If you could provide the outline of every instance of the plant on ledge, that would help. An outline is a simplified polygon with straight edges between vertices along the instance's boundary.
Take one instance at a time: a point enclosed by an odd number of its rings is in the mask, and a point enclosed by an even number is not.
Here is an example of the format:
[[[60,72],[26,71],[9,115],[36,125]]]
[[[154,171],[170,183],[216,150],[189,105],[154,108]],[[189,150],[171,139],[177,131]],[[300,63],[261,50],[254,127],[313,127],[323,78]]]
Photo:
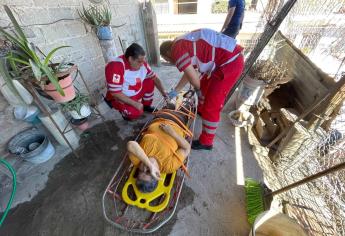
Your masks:
[[[83,10],[77,10],[78,14],[83,21],[88,24],[94,27],[96,27],[97,31],[97,35],[100,40],[111,40],[112,38],[112,32],[110,24],[111,22],[112,15],[110,10],[105,6],[100,7],[96,6],[90,6],[86,8],[83,4],[82,9]]]

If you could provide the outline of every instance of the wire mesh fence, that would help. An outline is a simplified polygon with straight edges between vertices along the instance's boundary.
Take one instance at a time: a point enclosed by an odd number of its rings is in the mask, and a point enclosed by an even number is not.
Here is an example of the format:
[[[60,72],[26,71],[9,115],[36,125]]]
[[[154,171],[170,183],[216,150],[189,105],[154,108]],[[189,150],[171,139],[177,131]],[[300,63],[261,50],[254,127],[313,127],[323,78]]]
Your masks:
[[[331,101],[328,105],[328,112],[319,114],[313,126],[305,127],[302,121],[291,128],[292,136],[282,149],[275,153],[276,157],[273,162],[260,160],[261,166],[265,166],[264,170],[266,179],[273,191],[345,162],[345,107],[343,103],[345,98],[345,89],[342,85],[337,94],[337,99]],[[345,38],[345,19],[344,14],[345,0],[327,0],[322,3],[312,0],[299,0],[289,13],[279,29],[285,36],[315,64],[337,81],[341,79],[345,80],[344,74],[345,68],[344,62],[345,58],[345,50],[344,43],[338,43]],[[305,228],[309,235],[345,235],[345,170],[340,170],[292,189],[277,196],[282,203],[287,214],[294,218]],[[283,6],[282,1],[273,0],[268,2],[257,25],[274,24],[273,20],[275,16]],[[270,58],[273,48],[277,51],[277,42],[273,37],[261,54],[258,60]],[[258,30],[246,46],[247,55],[260,43],[257,39],[262,35]],[[261,155],[270,155],[261,148]]]

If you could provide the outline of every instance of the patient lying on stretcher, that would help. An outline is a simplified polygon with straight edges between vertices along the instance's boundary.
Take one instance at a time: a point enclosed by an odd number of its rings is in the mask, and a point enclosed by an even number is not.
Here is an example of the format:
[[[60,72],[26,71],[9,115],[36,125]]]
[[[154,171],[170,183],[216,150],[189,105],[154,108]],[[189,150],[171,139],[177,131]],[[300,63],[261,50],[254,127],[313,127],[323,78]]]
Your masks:
[[[136,166],[138,166],[139,172],[136,184],[138,188],[142,192],[150,192],[154,191],[160,178],[160,173],[171,173],[175,171],[183,165],[183,162],[190,152],[190,145],[185,138],[186,134],[186,129],[182,128],[181,123],[186,124],[187,120],[187,116],[184,115],[173,110],[164,110],[174,115],[165,114],[156,117],[144,133],[138,144],[136,141],[129,141],[127,144],[127,148],[131,162]],[[179,120],[177,125],[176,118],[180,119]]]

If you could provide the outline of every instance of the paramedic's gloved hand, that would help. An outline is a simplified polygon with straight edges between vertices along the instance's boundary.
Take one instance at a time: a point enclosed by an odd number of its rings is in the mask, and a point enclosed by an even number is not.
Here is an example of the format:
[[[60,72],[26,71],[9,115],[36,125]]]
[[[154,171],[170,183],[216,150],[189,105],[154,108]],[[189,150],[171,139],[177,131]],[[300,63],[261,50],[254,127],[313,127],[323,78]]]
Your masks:
[[[175,98],[177,95],[177,91],[173,89],[168,93],[167,94],[168,98],[171,99]]]
[[[200,89],[195,89],[195,93],[196,93],[199,100],[204,100],[204,98]]]
[[[169,94],[165,92],[162,96],[163,96],[164,100],[167,102],[170,100],[168,95]]]
[[[159,181],[160,179],[160,172],[157,166],[153,164],[151,164],[149,168],[150,169],[150,173],[153,178]]]

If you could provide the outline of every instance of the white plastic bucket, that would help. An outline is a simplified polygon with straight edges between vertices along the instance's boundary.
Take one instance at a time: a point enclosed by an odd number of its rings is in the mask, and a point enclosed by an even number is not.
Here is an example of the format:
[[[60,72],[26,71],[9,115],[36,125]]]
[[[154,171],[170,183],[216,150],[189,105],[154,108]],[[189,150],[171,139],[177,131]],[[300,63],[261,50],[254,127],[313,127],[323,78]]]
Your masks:
[[[305,231],[295,220],[284,214],[278,212],[274,210],[270,210],[264,212],[257,216],[249,236],[267,236],[265,235],[274,236],[307,236]]]
[[[60,110],[54,110],[51,115],[51,116],[57,124],[61,131],[65,130],[66,131],[65,136],[72,146],[73,148],[77,148],[79,145],[79,137],[72,128],[71,126],[65,117]],[[47,129],[61,145],[65,146],[69,146],[68,145],[61,134],[52,121],[49,117],[50,116],[45,116],[41,114],[39,117],[43,124]]]
[[[260,80],[253,79],[247,76],[245,78],[240,86],[236,102],[236,108],[240,108],[240,106],[244,104],[249,106],[258,104],[264,92],[265,86],[265,82]]]

